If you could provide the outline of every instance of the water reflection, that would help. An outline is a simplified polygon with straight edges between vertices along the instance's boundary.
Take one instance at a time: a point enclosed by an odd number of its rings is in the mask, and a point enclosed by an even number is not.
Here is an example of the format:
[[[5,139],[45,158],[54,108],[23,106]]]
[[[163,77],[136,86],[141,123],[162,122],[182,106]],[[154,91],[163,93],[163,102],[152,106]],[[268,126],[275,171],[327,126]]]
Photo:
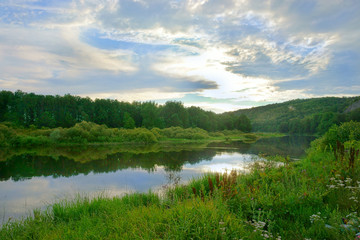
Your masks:
[[[233,169],[243,172],[247,172],[249,164],[261,159],[263,159],[253,154],[243,154],[228,152],[218,152],[217,156],[214,156],[211,162],[202,161],[194,166],[193,165],[185,164],[183,168],[185,170],[189,170],[196,171],[201,173],[212,172],[218,172],[223,173],[227,171],[229,172]]]
[[[62,156],[39,156],[34,153],[29,153],[13,156],[5,162],[0,162],[0,180],[5,181],[11,179],[16,181],[29,179],[33,177],[46,176],[51,176],[55,178],[62,177],[69,177],[81,174],[87,175],[91,173],[108,173],[126,169],[141,169],[150,172],[156,171],[158,166],[162,166],[166,170],[177,171],[181,171],[183,165],[187,163],[194,164],[204,160],[209,162],[216,154],[216,150],[212,149],[195,149],[191,150],[183,150],[176,152],[165,152],[163,151],[147,153],[135,153],[121,152],[107,155],[107,157],[91,161],[76,161],[70,158]]]
[[[301,138],[303,139],[282,138],[280,139],[264,139],[254,144],[246,144],[238,142],[228,143],[217,143],[194,145],[175,145],[161,146],[157,145],[149,146],[95,146],[84,148],[20,149],[13,150],[7,149],[1,152],[0,171],[0,223],[5,222],[10,218],[18,218],[27,214],[33,208],[43,208],[54,202],[65,198],[70,199],[79,194],[89,196],[101,194],[112,196],[133,192],[146,192],[150,189],[160,189],[164,186],[179,182],[184,182],[210,171],[222,172],[233,169],[246,171],[247,165],[260,158],[256,154],[265,153],[272,155],[280,154],[285,156],[289,155],[295,158],[303,155],[311,139]]]

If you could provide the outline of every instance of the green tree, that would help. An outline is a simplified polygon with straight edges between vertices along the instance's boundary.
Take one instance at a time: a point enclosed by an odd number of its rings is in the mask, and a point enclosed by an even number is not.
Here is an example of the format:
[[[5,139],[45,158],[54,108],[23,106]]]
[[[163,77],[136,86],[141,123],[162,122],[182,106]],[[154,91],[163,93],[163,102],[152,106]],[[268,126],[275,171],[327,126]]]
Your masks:
[[[166,102],[162,109],[161,114],[165,121],[166,127],[176,126],[180,126],[186,128],[190,126],[189,123],[189,115],[187,111],[181,102],[173,101],[169,101],[167,102]],[[172,125],[175,124],[177,125]]]
[[[54,117],[50,112],[46,111],[39,116],[39,117],[36,122],[36,125],[39,127],[45,127],[54,128],[56,126],[56,122]]]
[[[150,129],[156,126],[156,121],[158,120],[159,116],[159,111],[156,104],[153,102],[147,102],[142,104],[141,109],[142,122],[142,126],[147,128]]]
[[[244,132],[251,132],[251,123],[249,119],[245,114],[241,114],[234,122],[234,126],[235,128]]]
[[[135,122],[134,120],[128,112],[125,112],[124,115],[124,128],[129,129],[134,129],[135,127]]]
[[[286,122],[282,122],[279,127],[279,131],[282,133],[288,133],[289,131],[289,124]]]
[[[168,122],[170,126],[176,127],[177,126],[182,126],[182,121],[180,119],[178,114],[177,113],[173,113],[175,114],[172,114]]]

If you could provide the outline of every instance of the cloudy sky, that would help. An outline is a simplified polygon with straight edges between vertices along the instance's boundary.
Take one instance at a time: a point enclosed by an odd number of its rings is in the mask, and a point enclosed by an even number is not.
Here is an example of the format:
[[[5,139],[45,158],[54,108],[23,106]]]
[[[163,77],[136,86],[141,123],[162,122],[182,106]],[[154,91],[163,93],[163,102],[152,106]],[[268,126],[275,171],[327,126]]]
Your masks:
[[[287,0],[281,1],[243,0],[56,0],[0,0],[0,90],[19,90],[41,94],[70,94],[94,98],[108,98],[129,101],[154,101],[161,103],[171,100],[181,101],[187,106],[195,105],[217,112],[229,111],[299,98],[360,95],[360,0]]]

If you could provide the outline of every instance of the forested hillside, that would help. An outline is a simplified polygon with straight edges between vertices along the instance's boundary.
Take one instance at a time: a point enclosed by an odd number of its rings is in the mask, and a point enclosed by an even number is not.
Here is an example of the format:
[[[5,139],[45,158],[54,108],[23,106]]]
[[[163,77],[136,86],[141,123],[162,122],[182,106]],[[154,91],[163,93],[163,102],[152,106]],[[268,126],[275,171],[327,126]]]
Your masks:
[[[32,93],[25,93],[21,91],[12,92],[8,91],[0,91],[0,122],[9,122],[17,126],[32,127],[47,127],[51,128],[58,127],[64,127],[69,128],[82,121],[93,122],[97,124],[104,124],[109,127],[114,128],[124,128],[131,129],[137,127],[144,127],[150,129],[154,127],[163,128],[174,127],[178,126],[183,128],[196,127],[209,131],[228,130],[233,130],[235,129],[247,132],[251,131],[251,125],[249,119],[244,115],[236,115],[232,113],[216,114],[210,111],[206,111],[198,107],[192,107],[186,108],[181,102],[169,101],[163,105],[159,105],[153,102],[120,102],[116,100],[104,99],[99,99],[93,100],[76,96],[68,95],[63,96],[39,95]]]
[[[341,98],[329,97],[323,97],[325,98],[303,99],[294,100],[282,103],[240,110],[233,112],[237,115],[245,114],[250,119],[254,131],[277,132],[305,134],[321,134],[325,132],[333,125],[352,120],[360,121],[360,108],[356,107],[360,101],[360,97]]]

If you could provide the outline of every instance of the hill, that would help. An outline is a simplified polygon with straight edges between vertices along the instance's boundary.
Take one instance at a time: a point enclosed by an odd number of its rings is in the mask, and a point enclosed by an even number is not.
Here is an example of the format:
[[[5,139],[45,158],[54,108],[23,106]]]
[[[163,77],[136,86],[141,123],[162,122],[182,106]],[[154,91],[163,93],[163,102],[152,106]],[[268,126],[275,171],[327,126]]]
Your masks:
[[[241,109],[232,113],[236,115],[246,115],[251,121],[253,131],[275,132],[309,134],[321,134],[327,131],[331,125],[352,120],[360,121],[360,109],[357,107],[360,103],[360,96],[356,97],[342,97],[344,98],[329,97],[306,99],[301,99],[293,100],[282,103],[273,104],[249,109]]]

